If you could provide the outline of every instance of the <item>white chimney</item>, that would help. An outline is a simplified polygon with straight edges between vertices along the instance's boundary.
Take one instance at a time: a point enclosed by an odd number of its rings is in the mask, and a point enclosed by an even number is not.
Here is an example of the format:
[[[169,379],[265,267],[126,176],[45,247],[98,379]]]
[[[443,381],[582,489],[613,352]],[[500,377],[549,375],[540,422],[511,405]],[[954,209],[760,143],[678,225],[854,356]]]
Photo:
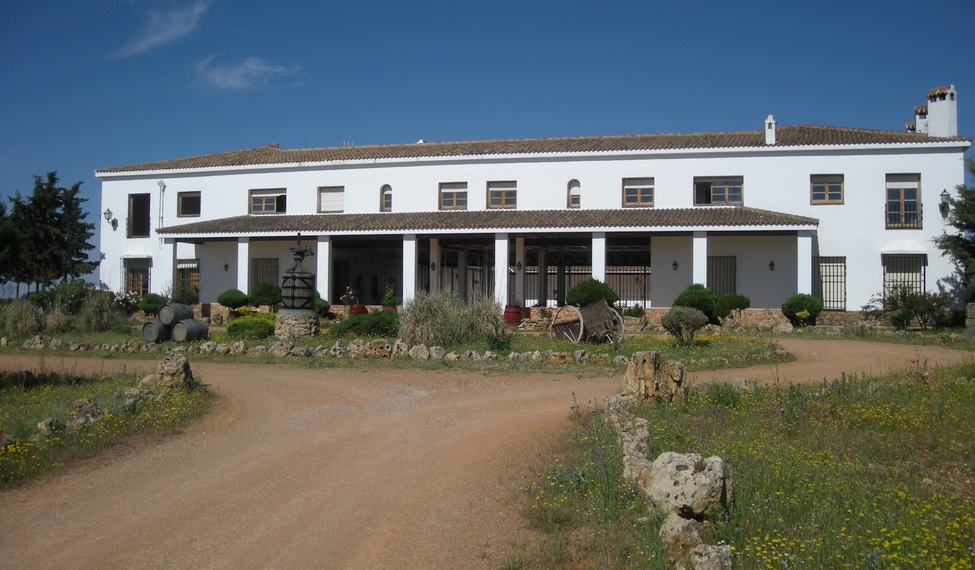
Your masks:
[[[765,145],[772,145],[776,144],[776,122],[774,119],[773,115],[770,114],[764,122],[765,126]]]
[[[933,89],[927,95],[928,102],[927,107],[927,135],[937,137],[953,137],[958,135],[957,110],[957,93],[953,85],[949,85]]]

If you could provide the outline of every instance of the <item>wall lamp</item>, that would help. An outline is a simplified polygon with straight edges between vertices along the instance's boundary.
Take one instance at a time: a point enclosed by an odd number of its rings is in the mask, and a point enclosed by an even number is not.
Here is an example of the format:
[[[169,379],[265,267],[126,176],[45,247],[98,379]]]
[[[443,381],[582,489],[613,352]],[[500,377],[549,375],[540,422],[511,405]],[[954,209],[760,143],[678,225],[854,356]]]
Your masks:
[[[769,266],[770,271],[774,271],[775,267],[774,261],[770,261]]]
[[[436,269],[436,264],[435,262],[431,262],[430,265],[430,269],[431,271],[435,271]]]
[[[516,264],[516,269],[517,271],[521,271],[523,267],[523,265],[521,261],[518,261]]]
[[[949,204],[950,197],[948,193],[945,188],[940,195],[940,200],[939,209],[941,214],[943,218],[947,216],[949,212],[950,208],[950,202]]]
[[[113,231],[117,229],[118,224],[118,220],[113,217],[113,212],[108,208],[103,212],[103,216],[106,221],[112,225]]]
[[[223,266],[223,270],[226,272],[230,271],[229,270],[229,264],[225,263]]]
[[[675,260],[672,265],[673,270],[677,270],[679,266],[678,267],[678,262]]]

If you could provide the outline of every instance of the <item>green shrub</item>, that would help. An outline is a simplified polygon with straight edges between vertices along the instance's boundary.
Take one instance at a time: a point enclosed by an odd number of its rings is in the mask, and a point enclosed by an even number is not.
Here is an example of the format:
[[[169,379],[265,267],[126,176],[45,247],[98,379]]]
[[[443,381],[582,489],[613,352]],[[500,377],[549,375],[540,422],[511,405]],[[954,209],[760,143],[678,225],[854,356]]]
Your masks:
[[[272,283],[264,282],[254,286],[249,296],[247,304],[253,306],[273,306],[281,303],[282,297],[281,288],[277,285]]]
[[[580,282],[576,285],[568,290],[565,301],[567,305],[572,305],[580,307],[585,307],[603,299],[611,306],[615,304],[619,298],[612,288],[600,281],[595,279],[587,279]]]
[[[323,318],[327,316],[330,310],[331,306],[329,302],[321,298],[321,297],[317,290],[315,293],[314,304],[315,310],[319,317]]]
[[[643,318],[645,315],[645,309],[639,304],[635,304],[635,305],[624,310],[623,315],[625,317],[630,317]]]
[[[192,285],[180,288],[177,292],[173,294],[171,302],[186,305],[194,305],[199,303],[199,287],[195,285]]]
[[[674,307],[679,306],[693,308],[699,311],[705,315],[710,322],[715,319],[715,305],[716,299],[712,292],[701,284],[691,284],[676,298],[672,304]]]
[[[816,319],[822,311],[822,304],[820,300],[808,294],[797,294],[788,298],[781,307],[782,312],[791,323],[795,326],[815,325]],[[798,315],[802,310],[809,314],[804,319]]]
[[[78,314],[85,299],[96,290],[94,285],[82,279],[72,279],[67,281],[63,281],[54,286],[49,292],[49,296],[54,307],[60,305],[64,312],[70,315],[76,315]]]
[[[36,335],[42,331],[44,326],[43,312],[40,307],[33,303],[28,301],[15,301],[7,307],[5,315],[4,330],[5,334],[24,337]]]
[[[77,325],[84,332],[102,332],[114,329],[125,320],[114,302],[112,294],[104,291],[98,291],[89,296],[83,304],[77,319]]]
[[[275,328],[275,315],[271,313],[255,313],[250,315],[233,320],[227,327],[227,333],[233,336],[252,338],[265,338],[273,335]]]
[[[238,289],[229,289],[221,293],[217,298],[217,302],[221,305],[229,308],[235,310],[248,304],[248,296]]]
[[[692,307],[678,306],[674,306],[662,316],[661,321],[662,327],[675,338],[680,345],[687,346],[691,344],[696,332],[708,324],[708,317],[701,311]]]
[[[49,310],[45,316],[45,321],[46,329],[54,333],[62,333],[70,331],[72,325],[70,317],[60,304]]]
[[[732,293],[717,297],[714,304],[714,316],[717,318],[727,318],[734,311],[741,311],[750,307],[750,299],[744,296]]]
[[[113,302],[118,310],[127,315],[131,315],[138,309],[138,305],[140,298],[136,292],[127,292],[114,296]]]
[[[915,313],[909,308],[899,308],[891,312],[890,317],[891,322],[894,327],[899,330],[903,330],[908,328],[915,317]]]
[[[139,309],[149,316],[154,316],[158,315],[160,309],[167,304],[166,299],[159,295],[150,293],[143,296],[142,300],[138,304]]]
[[[391,311],[373,311],[375,312],[359,315],[353,315],[332,327],[329,332],[335,336],[346,337],[396,337],[399,329],[399,318],[398,313]]]

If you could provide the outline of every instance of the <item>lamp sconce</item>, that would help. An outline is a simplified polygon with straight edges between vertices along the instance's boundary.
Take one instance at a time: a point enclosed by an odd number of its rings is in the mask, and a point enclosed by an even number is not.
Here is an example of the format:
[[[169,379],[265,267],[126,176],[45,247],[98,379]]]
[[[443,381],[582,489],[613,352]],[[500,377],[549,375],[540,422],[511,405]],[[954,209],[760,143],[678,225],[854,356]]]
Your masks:
[[[160,190],[160,192],[165,192],[167,186],[163,180],[158,180],[157,184]]]
[[[521,271],[523,267],[523,265],[521,261],[518,261],[516,264],[516,269],[517,271]]]
[[[774,261],[770,261],[768,266],[769,266],[770,271],[774,271],[775,267]]]
[[[675,260],[674,259],[672,266],[673,270],[677,270],[679,266],[677,261]]]
[[[940,199],[939,208],[941,214],[943,218],[947,217],[950,209],[950,202],[949,204],[950,197],[948,193],[945,188],[940,195]]]
[[[225,263],[223,266],[223,270],[226,272],[230,271],[229,270],[229,264]]]
[[[431,272],[436,270],[436,264],[435,262],[431,262],[430,265],[430,270]]]
[[[103,216],[107,223],[110,223],[113,229],[112,231],[117,230],[118,224],[118,220],[113,217],[113,212],[108,208],[103,212]]]

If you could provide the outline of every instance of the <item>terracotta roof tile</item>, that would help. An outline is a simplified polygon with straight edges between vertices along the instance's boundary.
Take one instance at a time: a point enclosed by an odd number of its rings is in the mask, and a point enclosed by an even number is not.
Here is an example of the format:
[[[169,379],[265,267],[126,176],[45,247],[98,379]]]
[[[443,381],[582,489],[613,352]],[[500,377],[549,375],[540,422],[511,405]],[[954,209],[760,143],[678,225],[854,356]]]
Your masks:
[[[954,85],[948,85],[939,87],[930,90],[927,96],[928,98],[932,98],[944,95],[946,95],[953,89]]]
[[[306,149],[280,149],[277,144],[251,149],[102,169],[98,174],[265,165],[278,165],[343,161],[525,154],[606,152],[736,148],[766,148],[764,130],[750,131],[680,134],[660,134],[454,142],[430,142],[371,146]],[[776,146],[847,145],[908,143],[918,144],[951,141],[971,141],[960,137],[941,138],[912,133],[801,125],[778,127]]]
[[[739,206],[735,207],[705,207],[674,209],[641,208],[614,210],[570,210],[526,211],[514,210],[451,211],[399,213],[284,215],[248,215],[173,226],[156,230],[159,235],[204,235],[211,234],[254,235],[264,233],[298,233],[323,234],[353,232],[384,232],[395,233],[434,232],[444,230],[510,230],[594,228],[616,229],[643,228],[717,227],[726,228],[789,226],[818,226],[818,219]]]

